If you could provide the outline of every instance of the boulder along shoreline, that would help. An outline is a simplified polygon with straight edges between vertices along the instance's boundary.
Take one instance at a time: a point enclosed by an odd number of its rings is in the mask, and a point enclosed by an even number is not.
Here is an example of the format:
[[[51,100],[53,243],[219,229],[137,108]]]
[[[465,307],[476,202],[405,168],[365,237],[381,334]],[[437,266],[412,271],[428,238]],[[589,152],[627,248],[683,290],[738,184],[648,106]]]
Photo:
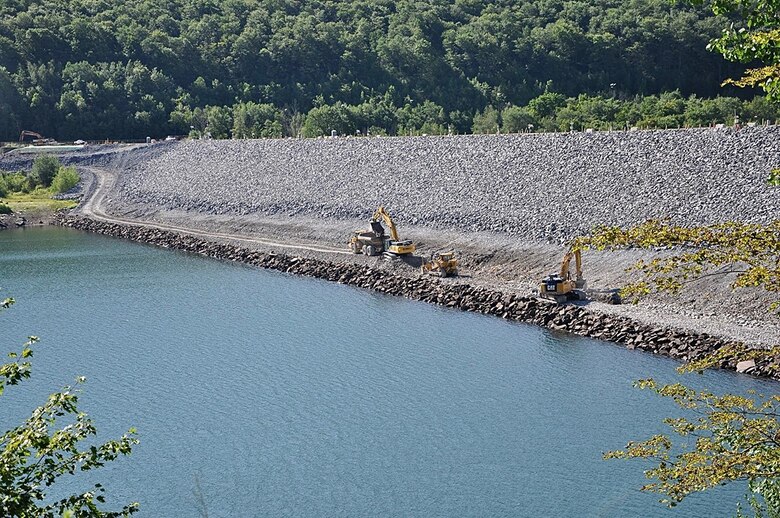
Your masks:
[[[197,254],[217,259],[238,262],[270,270],[311,277],[452,308],[495,316],[508,320],[531,324],[553,330],[614,343],[632,350],[637,349],[683,361],[696,360],[726,345],[737,343],[706,334],[648,325],[623,316],[597,313],[576,305],[557,305],[538,299],[462,283],[443,283],[435,278],[421,275],[415,278],[402,276],[366,265],[333,262],[270,252],[266,253],[235,245],[220,243],[175,232],[147,227],[105,222],[65,213],[58,213],[53,220],[55,225]],[[765,363],[756,360],[756,366],[741,370],[749,374],[767,378],[780,379],[780,375],[768,369]],[[721,369],[738,370],[735,360],[721,363]]]

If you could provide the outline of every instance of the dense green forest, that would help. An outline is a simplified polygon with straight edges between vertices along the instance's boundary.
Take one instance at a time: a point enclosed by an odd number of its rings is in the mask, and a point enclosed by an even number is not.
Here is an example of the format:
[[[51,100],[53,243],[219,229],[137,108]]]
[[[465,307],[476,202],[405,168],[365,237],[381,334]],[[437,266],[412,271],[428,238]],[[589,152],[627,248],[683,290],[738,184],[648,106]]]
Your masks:
[[[710,12],[667,0],[218,0],[113,1],[103,0],[3,0],[0,4],[0,140],[15,140],[22,128],[60,139],[127,139],[207,132],[216,137],[249,137],[364,132],[395,134],[567,128],[604,125],[657,127],[730,121],[738,110],[747,118],[775,118],[778,114],[759,100],[750,105],[735,98],[705,101],[721,92],[720,81],[743,70],[705,49],[708,41],[719,34],[724,20],[714,18]]]

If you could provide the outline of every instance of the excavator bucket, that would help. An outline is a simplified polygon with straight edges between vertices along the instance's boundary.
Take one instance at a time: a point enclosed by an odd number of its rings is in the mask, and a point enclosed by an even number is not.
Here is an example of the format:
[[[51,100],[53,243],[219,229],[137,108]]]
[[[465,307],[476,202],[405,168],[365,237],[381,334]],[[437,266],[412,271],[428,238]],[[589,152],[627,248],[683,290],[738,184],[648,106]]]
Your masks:
[[[377,234],[381,236],[384,235],[385,231],[384,227],[382,225],[379,221],[372,221],[370,224],[373,231]]]

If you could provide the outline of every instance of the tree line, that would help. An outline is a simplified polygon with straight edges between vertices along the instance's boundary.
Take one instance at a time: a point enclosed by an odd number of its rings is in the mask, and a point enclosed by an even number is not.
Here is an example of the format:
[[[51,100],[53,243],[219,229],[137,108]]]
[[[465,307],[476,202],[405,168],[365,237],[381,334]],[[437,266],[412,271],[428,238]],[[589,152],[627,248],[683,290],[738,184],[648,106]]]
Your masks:
[[[348,3],[335,0],[170,0],[163,5],[149,0],[108,2],[39,0],[9,0],[0,4],[0,140],[15,140],[22,127],[60,139],[141,138],[200,131],[205,116],[214,135],[273,135],[317,132],[323,119],[336,118],[344,132],[374,127],[389,134],[416,132],[472,132],[476,115],[525,106],[546,92],[577,100],[582,93],[611,109],[613,98],[627,102],[676,90],[683,99],[714,97],[724,77],[739,75],[744,67],[727,63],[704,48],[726,23],[703,8],[662,0],[431,0],[356,0]],[[536,120],[535,126],[560,126],[556,121]]]
[[[396,107],[388,98],[352,106],[338,101],[334,105],[318,104],[306,114],[294,113],[267,103],[244,102],[231,106],[209,106],[174,113],[183,128],[190,127],[189,136],[223,139],[306,137],[337,135],[374,136],[397,135],[442,135],[464,133],[481,134],[626,129],[657,129],[711,126],[717,124],[763,124],[780,120],[780,105],[771,103],[764,96],[745,101],[736,97],[701,98],[694,95],[687,98],[675,91],[659,95],[641,96],[626,100],[584,94],[568,98],[561,94],[547,92],[533,99],[525,106],[507,105],[497,108],[490,105],[474,114],[449,114],[440,106],[430,101]]]

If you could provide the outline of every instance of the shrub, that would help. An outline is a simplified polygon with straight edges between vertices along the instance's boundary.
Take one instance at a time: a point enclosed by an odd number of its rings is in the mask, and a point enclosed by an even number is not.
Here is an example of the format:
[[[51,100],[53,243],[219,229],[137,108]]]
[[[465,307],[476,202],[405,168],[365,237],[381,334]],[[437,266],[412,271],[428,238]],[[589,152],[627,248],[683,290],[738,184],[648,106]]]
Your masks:
[[[3,175],[3,181],[8,190],[9,193],[19,192],[23,192],[27,187],[27,177],[22,173],[11,173]]]
[[[74,167],[61,167],[52,181],[51,185],[53,193],[62,193],[69,190],[79,183],[80,178]]]
[[[46,187],[50,186],[52,181],[59,170],[61,166],[59,161],[56,157],[49,155],[43,155],[36,158],[33,164],[30,178],[37,184]]]
[[[531,100],[528,105],[529,110],[535,119],[554,118],[555,115],[558,109],[566,105],[566,97],[558,93],[546,92]]]
[[[10,214],[13,212],[11,208],[7,205],[3,203],[0,203],[0,214]]]
[[[5,175],[0,175],[0,198],[2,198],[8,196],[9,192],[9,187],[5,179]]]
[[[232,113],[229,118],[232,120],[232,137],[238,139],[268,137],[282,137],[281,113],[273,104],[260,104],[252,102],[246,102],[234,105]]]
[[[324,106],[316,107],[309,111],[303,126],[302,131],[303,136],[308,137],[330,136],[332,131],[335,131],[337,135],[353,135],[355,128],[352,114],[347,105],[338,102],[331,106],[326,105]]]

